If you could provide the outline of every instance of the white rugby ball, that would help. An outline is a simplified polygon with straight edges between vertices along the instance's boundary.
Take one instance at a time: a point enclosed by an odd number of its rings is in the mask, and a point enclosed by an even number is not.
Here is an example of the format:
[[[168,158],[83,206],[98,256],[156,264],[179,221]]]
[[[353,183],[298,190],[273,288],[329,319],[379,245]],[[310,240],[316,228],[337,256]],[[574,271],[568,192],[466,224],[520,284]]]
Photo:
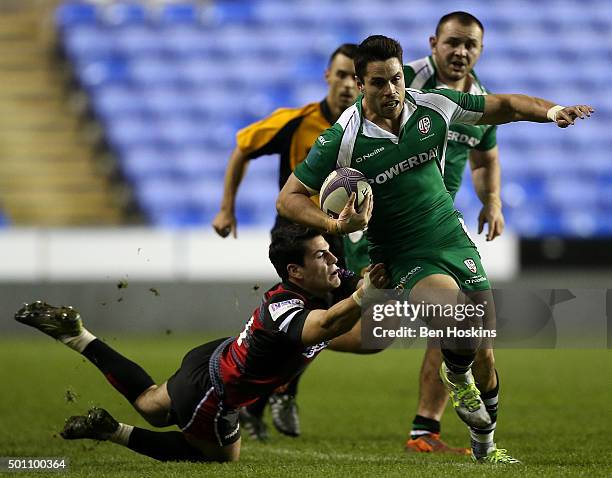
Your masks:
[[[356,195],[355,207],[358,210],[367,194],[372,194],[371,187],[363,173],[353,168],[340,168],[331,172],[324,182],[320,190],[320,208],[327,214],[332,217],[337,218],[345,206],[351,193],[355,191]]]

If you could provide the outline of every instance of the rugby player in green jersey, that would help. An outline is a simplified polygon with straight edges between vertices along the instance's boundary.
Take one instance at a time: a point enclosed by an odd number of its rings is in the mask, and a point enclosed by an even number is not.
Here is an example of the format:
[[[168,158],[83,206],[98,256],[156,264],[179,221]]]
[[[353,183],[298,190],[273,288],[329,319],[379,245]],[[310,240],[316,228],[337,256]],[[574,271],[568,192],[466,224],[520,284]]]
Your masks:
[[[448,128],[451,123],[480,124],[500,124],[514,121],[553,122],[563,128],[573,125],[576,119],[589,117],[594,109],[585,105],[563,107],[545,100],[522,95],[474,95],[446,89],[420,91],[405,88],[402,48],[396,41],[380,35],[369,37],[360,44],[355,60],[355,67],[362,98],[344,112],[336,123],[318,138],[305,161],[298,166],[278,195],[277,208],[280,214],[292,220],[334,234],[342,235],[368,227],[367,237],[370,242],[370,256],[385,264],[393,285],[410,292],[410,301],[446,305],[439,291],[472,293],[472,300],[480,300],[478,292],[488,298],[488,321],[494,313],[489,293],[490,287],[477,250],[467,234],[464,223],[444,185],[443,176]],[[453,348],[442,342],[443,362],[440,375],[458,415],[470,427],[473,455],[476,460],[497,463],[518,463],[504,451],[497,448],[493,440],[498,384],[492,349],[483,347]],[[375,200],[371,219],[362,211],[370,209],[373,198],[366,196],[361,213],[354,209],[354,193],[338,218],[328,217],[310,201],[309,196],[317,194],[325,178],[336,168],[349,166],[361,171],[369,179]]]
[[[457,11],[447,14],[440,18],[434,36],[430,37],[431,55],[403,65],[406,87],[418,89],[450,88],[458,91],[481,95],[488,93],[473,70],[482,52],[484,28],[481,22],[470,13]],[[469,158],[474,186],[483,206],[478,217],[479,234],[484,230],[484,224],[488,223],[487,240],[492,240],[503,232],[504,226],[500,195],[500,174],[496,136],[496,125],[483,125],[450,124],[445,160],[444,183],[453,200],[460,188],[465,168]],[[418,409],[412,423],[410,438],[406,441],[405,450],[412,452],[424,452],[469,454],[470,449],[449,447],[440,437],[440,421],[449,397],[439,380],[438,373],[442,359],[439,348],[427,348],[420,373]],[[368,243],[363,231],[357,231],[344,237],[345,260],[348,268],[358,273],[369,265]]]
[[[453,12],[440,17],[434,36],[429,38],[432,55],[404,64],[405,83],[408,87],[418,89],[448,88],[473,94],[485,94],[489,93],[481,83],[473,69],[482,52],[484,27],[477,18],[466,12]],[[504,226],[500,195],[500,173],[495,125],[482,125],[451,124],[449,128],[444,175],[444,183],[453,200],[461,186],[464,170],[469,159],[473,185],[482,205],[478,220],[478,234],[484,230],[484,224],[488,223],[487,240],[492,240],[503,232]],[[440,421],[449,397],[437,376],[442,360],[439,348],[431,347],[426,350],[419,377],[419,396],[417,412],[413,420],[410,436],[405,445],[407,451],[464,453],[470,449],[449,447],[440,438]],[[369,261],[369,256],[360,259]],[[367,243],[364,252],[367,256]]]

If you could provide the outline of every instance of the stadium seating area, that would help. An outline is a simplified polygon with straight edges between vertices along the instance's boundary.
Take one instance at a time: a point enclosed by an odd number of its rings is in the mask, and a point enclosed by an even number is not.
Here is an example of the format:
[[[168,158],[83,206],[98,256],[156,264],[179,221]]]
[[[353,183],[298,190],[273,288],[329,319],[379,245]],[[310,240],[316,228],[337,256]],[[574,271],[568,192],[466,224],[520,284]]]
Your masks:
[[[208,224],[219,207],[225,164],[234,145],[236,130],[281,106],[296,106],[322,98],[327,88],[321,76],[329,54],[341,42],[357,42],[375,32],[395,37],[404,45],[405,61],[428,54],[428,38],[441,14],[457,9],[456,2],[343,0],[330,4],[321,0],[255,0],[247,2],[229,0],[213,2],[64,2],[55,14],[64,53],[74,66],[77,79],[90,98],[92,109],[104,128],[106,138],[144,213],[153,225],[174,226]],[[494,92],[522,92],[553,99],[561,104],[590,103],[598,110],[596,119],[564,132],[552,125],[513,124],[498,128],[503,174],[503,193],[508,225],[524,237],[551,235],[586,237],[612,235],[612,136],[606,128],[612,118],[612,87],[609,77],[612,54],[612,12],[606,0],[563,1],[543,0],[533,9],[533,2],[472,1],[469,9],[485,23],[485,51],[477,67],[480,78]],[[252,164],[237,201],[238,221],[243,225],[272,226],[278,166],[276,158],[261,158]],[[478,213],[479,202],[470,188],[462,188],[456,203],[471,224]]]

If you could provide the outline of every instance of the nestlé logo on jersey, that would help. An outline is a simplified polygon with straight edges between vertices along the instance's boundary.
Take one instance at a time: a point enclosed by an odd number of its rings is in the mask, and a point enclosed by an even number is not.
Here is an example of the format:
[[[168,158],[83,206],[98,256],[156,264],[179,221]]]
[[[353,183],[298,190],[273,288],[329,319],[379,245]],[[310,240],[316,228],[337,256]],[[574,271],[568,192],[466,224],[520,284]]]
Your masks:
[[[362,156],[355,158],[355,162],[359,163],[363,161],[365,161],[372,157],[381,152],[385,149],[384,147],[380,147],[369,153],[367,153]]]
[[[466,267],[474,274],[478,273],[477,272],[477,267],[474,260],[468,258],[463,261]]]
[[[421,134],[428,134],[431,129],[431,120],[429,116],[424,116],[418,121],[417,125],[418,129]]]

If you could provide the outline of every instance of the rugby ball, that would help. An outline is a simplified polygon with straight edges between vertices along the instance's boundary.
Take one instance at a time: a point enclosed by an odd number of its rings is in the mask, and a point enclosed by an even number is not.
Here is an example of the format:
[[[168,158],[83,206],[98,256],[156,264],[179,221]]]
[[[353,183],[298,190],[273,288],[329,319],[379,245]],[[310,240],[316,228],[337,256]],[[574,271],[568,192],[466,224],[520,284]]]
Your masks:
[[[345,206],[351,193],[355,191],[356,195],[355,207],[358,211],[367,194],[372,194],[371,187],[363,173],[353,168],[340,168],[331,172],[322,185],[319,196],[320,200],[320,208],[327,214],[332,217],[337,218]]]

